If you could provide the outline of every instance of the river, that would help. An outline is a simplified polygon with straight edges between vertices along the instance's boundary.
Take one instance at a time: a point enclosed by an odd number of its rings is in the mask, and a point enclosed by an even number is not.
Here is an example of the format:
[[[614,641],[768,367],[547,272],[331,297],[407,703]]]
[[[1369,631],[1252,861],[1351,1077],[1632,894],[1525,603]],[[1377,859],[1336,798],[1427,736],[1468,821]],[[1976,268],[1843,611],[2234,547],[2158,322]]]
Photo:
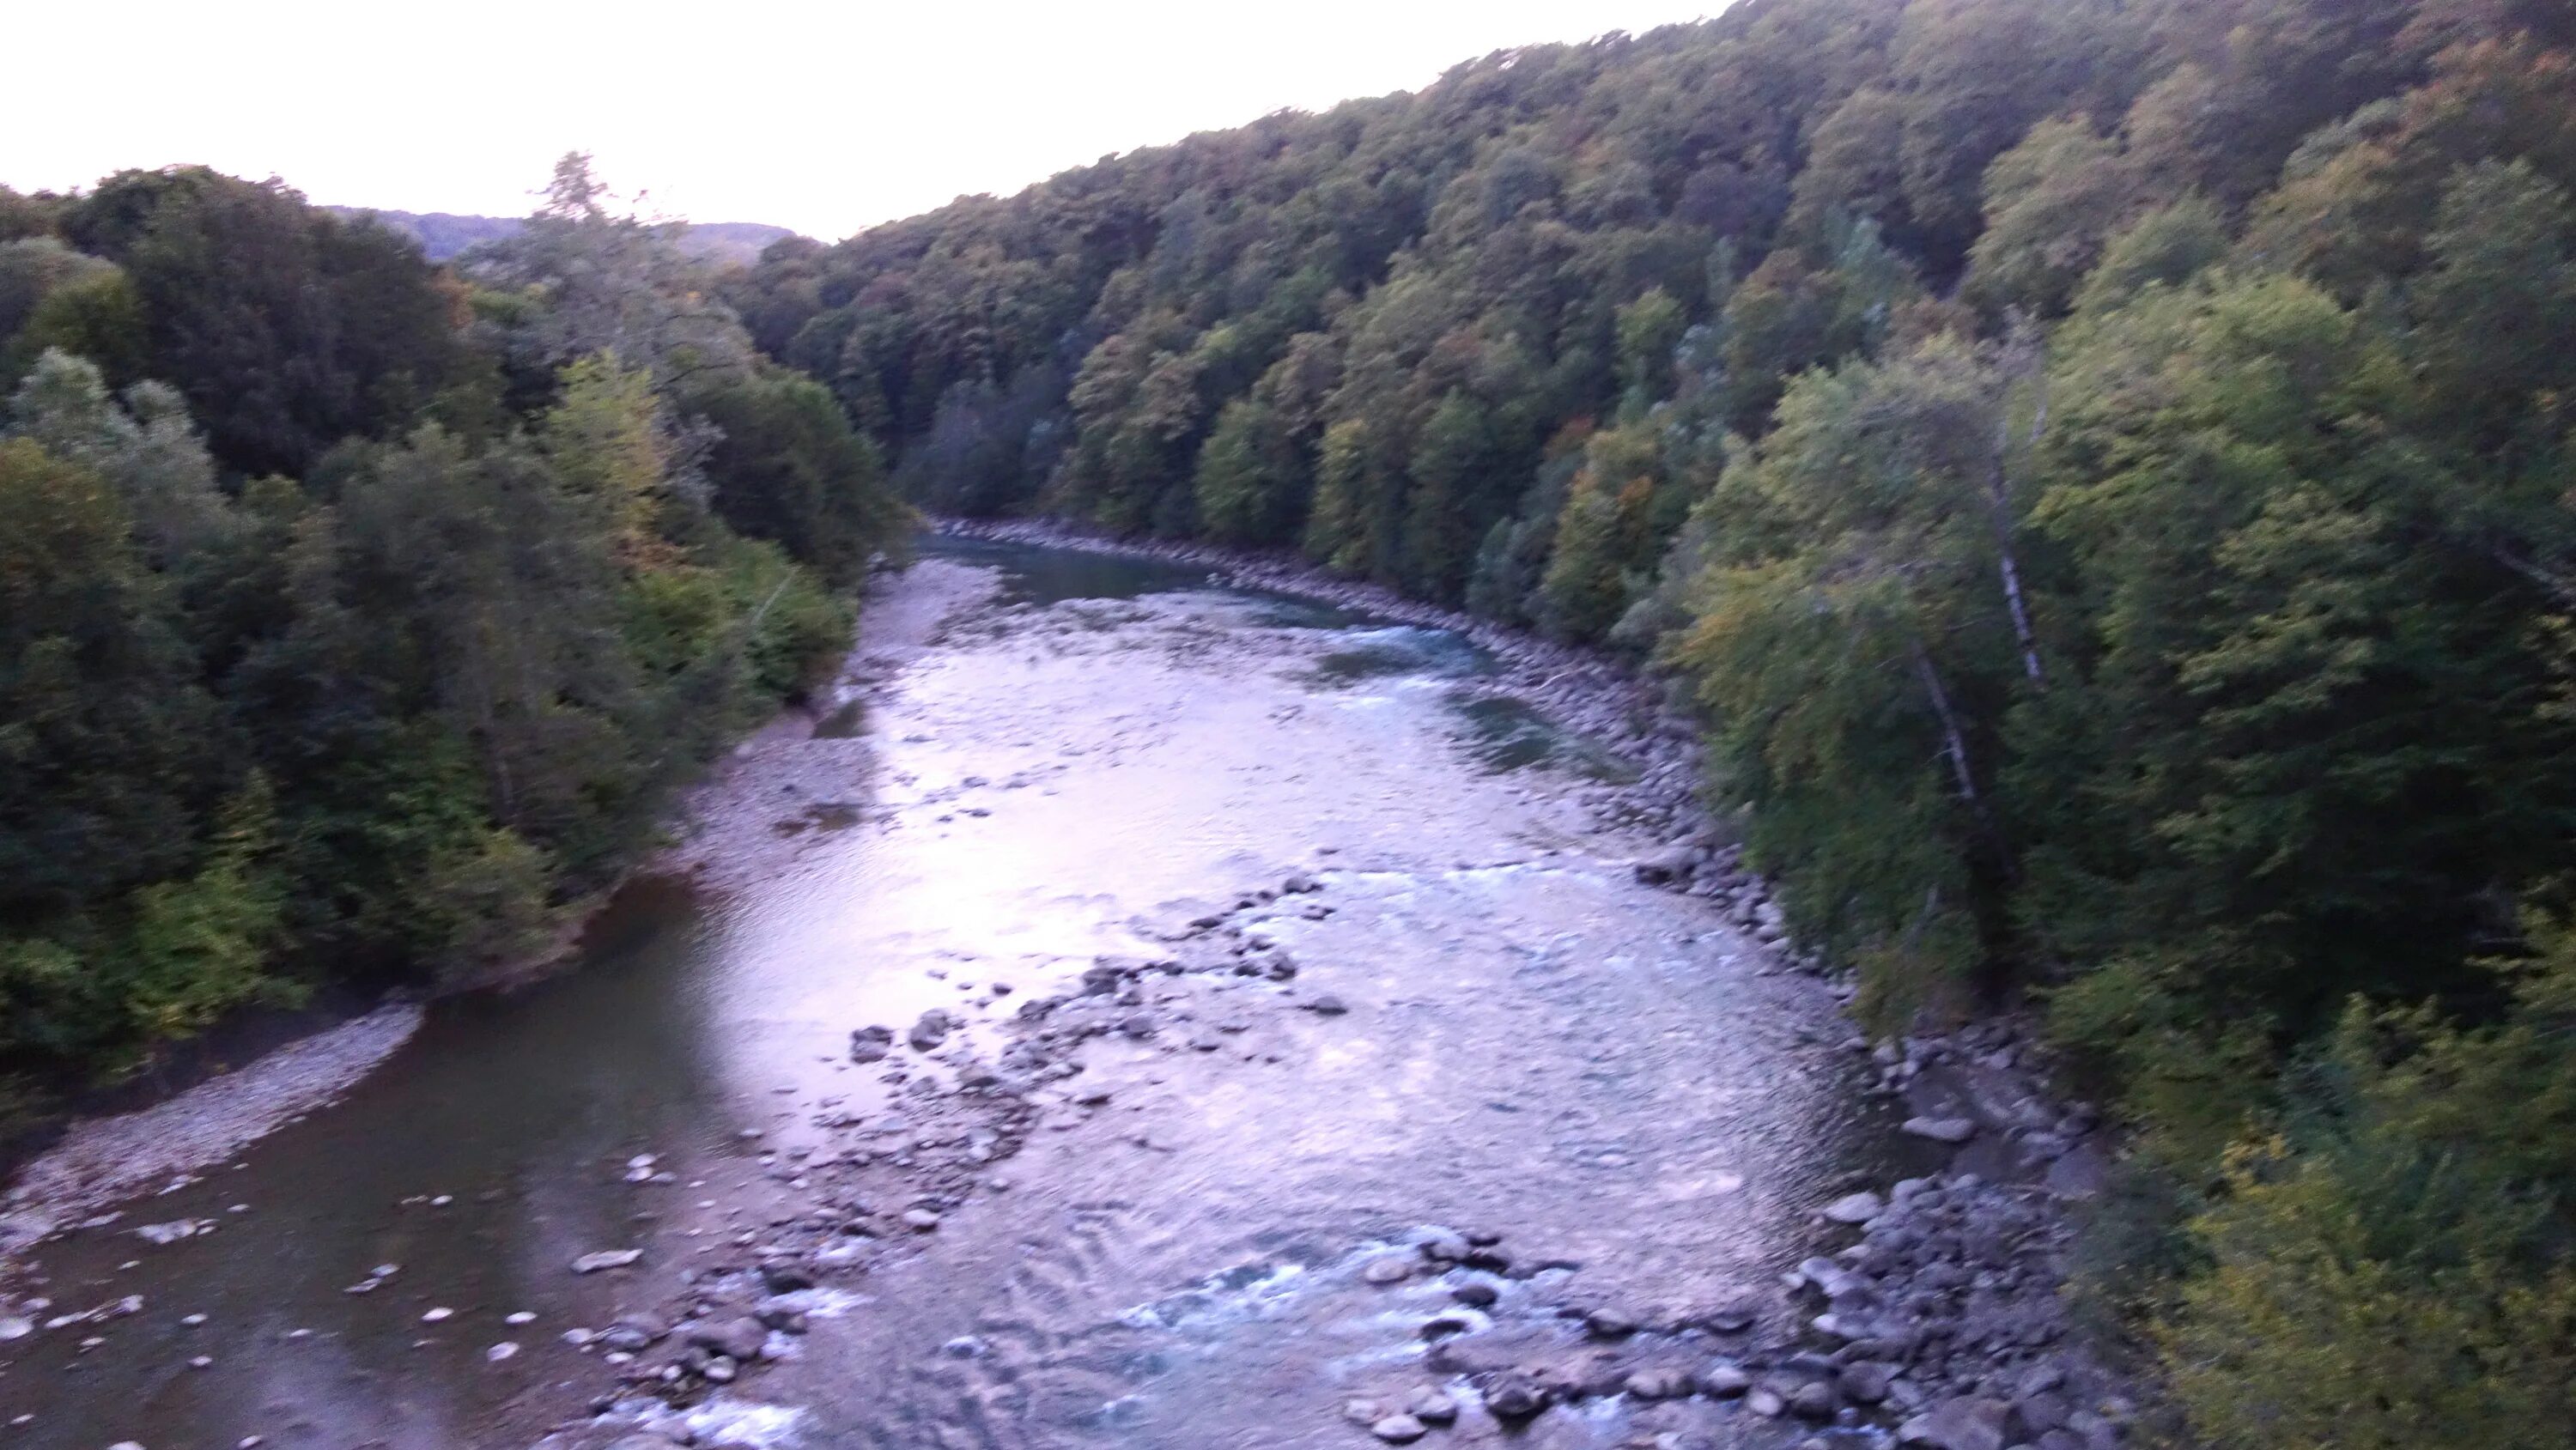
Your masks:
[[[772,1363],[699,1401],[693,1434],[705,1445],[1278,1449],[1372,1443],[1344,1409],[1458,1381],[1478,1351],[1576,1367],[1585,1356],[1704,1363],[1727,1347],[1696,1315],[1767,1288],[1817,1242],[1816,1207],[1888,1165],[1888,1122],[1855,1086],[1857,1055],[1821,984],[1778,967],[1711,902],[1638,884],[1631,863],[1663,843],[1603,819],[1624,778],[1617,752],[1473,689],[1492,662],[1461,636],[1214,584],[1193,568],[1015,546],[937,542],[874,602],[839,703],[755,739],[721,776],[682,870],[630,886],[590,929],[577,970],[525,991],[439,1003],[420,1035],[341,1103],[262,1140],[235,1162],[33,1255],[56,1313],[140,1304],[0,1347],[0,1445],[52,1449],[525,1445],[616,1384],[594,1332],[624,1312],[727,1293],[751,1257],[788,1241],[825,1269]],[[1609,1395],[1540,1418],[1529,1445],[1786,1443],[1797,1436],[1725,1402]],[[1057,1044],[1036,1078],[957,1091],[1039,1024],[1020,1004],[1071,995],[1102,958],[1124,963],[1121,1030]],[[1493,1304],[1458,1308],[1463,1269],[1372,1270],[1435,1224],[1501,1238]],[[939,1051],[852,1062],[854,1027],[905,1028],[934,1006],[963,1021]],[[816,1259],[814,1226],[856,1215],[870,1230]],[[639,1248],[635,1267],[574,1275],[576,1256]],[[1648,1333],[1587,1332],[1584,1309],[1615,1308]],[[215,1227],[159,1246],[131,1230],[168,1221]],[[1422,1327],[1447,1312],[1466,1333],[1434,1351]],[[1471,1397],[1451,1440],[1493,1433]],[[890,1228],[925,1203],[937,1227]]]

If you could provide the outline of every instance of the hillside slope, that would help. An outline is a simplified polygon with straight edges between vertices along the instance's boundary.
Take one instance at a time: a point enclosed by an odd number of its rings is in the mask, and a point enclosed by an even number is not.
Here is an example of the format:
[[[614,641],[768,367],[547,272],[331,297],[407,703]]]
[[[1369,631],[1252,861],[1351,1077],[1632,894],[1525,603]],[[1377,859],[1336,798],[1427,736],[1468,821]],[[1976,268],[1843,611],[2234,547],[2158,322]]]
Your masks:
[[[2211,1444],[2523,1445],[2528,1424],[2575,1424],[2576,957],[2561,926],[2576,898],[2576,711],[2576,432],[2576,10],[2528,0],[1760,0],[1705,24],[1485,57],[1423,89],[1148,149],[850,238],[775,247],[731,295],[764,350],[827,381],[923,504],[1274,548],[1552,634],[1652,655],[1706,710],[1712,779],[1805,939],[1852,969],[1883,1028],[2007,1001],[2042,1001],[2069,1065],[2140,1128],[2125,1224],[2100,1235],[2108,1301],[2158,1321],[2197,1433]]]

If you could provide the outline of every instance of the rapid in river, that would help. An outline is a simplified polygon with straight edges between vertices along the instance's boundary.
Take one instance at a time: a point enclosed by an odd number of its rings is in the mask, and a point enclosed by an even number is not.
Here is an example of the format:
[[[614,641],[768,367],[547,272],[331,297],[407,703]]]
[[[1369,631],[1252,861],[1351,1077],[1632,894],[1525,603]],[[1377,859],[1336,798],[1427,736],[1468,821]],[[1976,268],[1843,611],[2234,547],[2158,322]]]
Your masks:
[[[1468,1382],[1504,1365],[1578,1384],[1596,1359],[1631,1392],[1567,1398],[1518,1444],[1787,1444],[1825,1428],[1752,1414],[1742,1399],[1658,1397],[1640,1371],[1701,1371],[1747,1329],[1726,1306],[1779,1300],[1779,1276],[1818,1249],[1821,1205],[1888,1172],[1898,1140],[1824,983],[1788,970],[1717,902],[1641,884],[1636,863],[1669,843],[1617,822],[1621,756],[1479,686],[1494,661],[1461,635],[1215,584],[1199,569],[1014,545],[937,541],[878,593],[835,698],[756,737],[721,766],[671,872],[638,879],[590,927],[576,968],[529,990],[436,1003],[423,1030],[355,1091],[211,1171],[29,1256],[55,1313],[96,1315],[0,1347],[0,1445],[45,1450],[523,1446],[621,1396],[690,1337],[654,1331],[764,1311],[738,1355],[702,1335],[689,1373],[723,1362],[658,1432],[714,1445],[1282,1450],[1358,1444],[1409,1403],[1452,1440],[1500,1433]]]

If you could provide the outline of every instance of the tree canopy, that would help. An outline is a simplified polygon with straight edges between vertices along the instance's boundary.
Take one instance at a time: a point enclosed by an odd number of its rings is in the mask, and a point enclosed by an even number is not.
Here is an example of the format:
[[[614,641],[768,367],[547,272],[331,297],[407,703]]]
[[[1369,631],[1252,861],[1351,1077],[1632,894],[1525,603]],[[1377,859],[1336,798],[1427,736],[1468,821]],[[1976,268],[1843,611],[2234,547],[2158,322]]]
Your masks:
[[[162,1045],[252,1003],[293,1001],[318,985],[471,982],[549,941],[563,914],[645,845],[666,790],[757,713],[798,691],[847,644],[847,583],[901,538],[906,512],[884,491],[876,454],[816,384],[764,359],[669,230],[619,216],[575,155],[558,171],[555,198],[508,242],[455,268],[430,265],[409,239],[312,208],[291,190],[196,169],[121,173],[72,198],[9,198],[0,256],[0,622],[0,1129],[55,1087],[148,1064]]]

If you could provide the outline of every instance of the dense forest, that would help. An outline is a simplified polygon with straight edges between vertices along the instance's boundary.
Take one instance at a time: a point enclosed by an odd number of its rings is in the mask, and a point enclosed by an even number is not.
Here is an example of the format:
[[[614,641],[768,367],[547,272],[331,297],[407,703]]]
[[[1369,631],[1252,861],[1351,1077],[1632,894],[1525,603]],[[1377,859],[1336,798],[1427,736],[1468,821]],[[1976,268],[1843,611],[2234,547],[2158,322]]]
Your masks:
[[[293,1003],[322,986],[444,985],[479,979],[538,950],[650,840],[665,788],[847,647],[850,582],[904,533],[909,515],[884,489],[877,454],[818,383],[763,359],[669,229],[625,220],[572,156],[537,214],[507,237],[440,268],[408,236],[315,208],[290,189],[193,168],[117,174],[74,196],[0,194],[0,1129],[22,1126],[60,1089],[136,1071],[168,1044],[253,1003]]]
[[[2097,1306],[2163,1357],[2193,1437],[2224,1447],[2562,1445],[2576,1417],[2576,224],[2576,9],[2546,0],[1751,0],[1709,23],[1486,57],[1418,92],[1263,119],[821,245],[784,241],[726,293],[763,353],[819,379],[889,452],[899,491],[938,512],[1041,515],[1270,549],[1651,663],[1706,715],[1712,800],[1733,811],[1805,940],[1860,975],[1864,1014],[1884,1032],[2006,1001],[2037,1005],[2080,1084],[2120,1106],[2136,1145],[2090,1236]]]

